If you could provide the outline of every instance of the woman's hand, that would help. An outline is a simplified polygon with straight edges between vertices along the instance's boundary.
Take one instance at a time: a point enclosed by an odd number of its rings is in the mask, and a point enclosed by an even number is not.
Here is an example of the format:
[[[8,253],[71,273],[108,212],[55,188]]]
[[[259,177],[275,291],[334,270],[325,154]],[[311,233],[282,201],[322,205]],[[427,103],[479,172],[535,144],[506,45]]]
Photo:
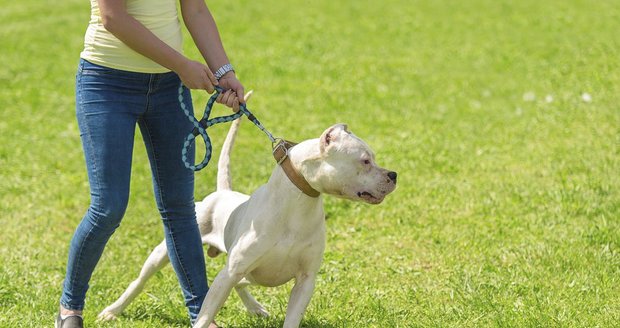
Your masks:
[[[216,101],[229,107],[233,109],[234,113],[239,111],[239,105],[245,103],[244,98],[244,87],[236,77],[234,71],[230,71],[220,78],[219,84],[225,91],[219,95]]]
[[[185,86],[191,89],[203,89],[210,93],[214,93],[214,86],[218,85],[218,81],[207,66],[199,62],[187,59],[176,72]]]

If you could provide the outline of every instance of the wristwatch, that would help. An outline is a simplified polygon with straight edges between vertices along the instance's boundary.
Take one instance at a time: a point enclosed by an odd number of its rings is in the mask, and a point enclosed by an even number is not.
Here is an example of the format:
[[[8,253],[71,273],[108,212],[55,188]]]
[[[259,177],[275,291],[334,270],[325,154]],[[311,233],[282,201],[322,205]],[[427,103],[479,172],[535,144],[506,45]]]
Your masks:
[[[220,67],[214,74],[215,78],[218,80],[222,78],[225,74],[231,71],[235,72],[234,71],[233,66],[229,63],[227,63]]]

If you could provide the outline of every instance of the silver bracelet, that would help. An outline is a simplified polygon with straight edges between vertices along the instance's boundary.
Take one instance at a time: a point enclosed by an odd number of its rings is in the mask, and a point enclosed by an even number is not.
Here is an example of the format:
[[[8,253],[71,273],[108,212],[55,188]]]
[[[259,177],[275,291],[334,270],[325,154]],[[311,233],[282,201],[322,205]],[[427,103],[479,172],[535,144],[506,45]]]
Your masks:
[[[227,63],[220,67],[214,74],[215,78],[218,80],[222,78],[225,74],[231,71],[235,72],[234,71],[233,66],[229,63]]]

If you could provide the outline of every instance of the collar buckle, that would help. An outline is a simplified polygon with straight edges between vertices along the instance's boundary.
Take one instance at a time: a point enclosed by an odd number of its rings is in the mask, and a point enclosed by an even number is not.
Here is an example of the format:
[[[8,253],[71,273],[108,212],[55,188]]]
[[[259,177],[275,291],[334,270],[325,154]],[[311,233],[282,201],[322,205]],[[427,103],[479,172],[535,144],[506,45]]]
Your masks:
[[[277,162],[278,165],[281,165],[283,161],[285,161],[288,157],[289,153],[288,149],[291,147],[287,147],[287,142],[283,139],[275,139],[272,145],[273,148],[272,153]]]

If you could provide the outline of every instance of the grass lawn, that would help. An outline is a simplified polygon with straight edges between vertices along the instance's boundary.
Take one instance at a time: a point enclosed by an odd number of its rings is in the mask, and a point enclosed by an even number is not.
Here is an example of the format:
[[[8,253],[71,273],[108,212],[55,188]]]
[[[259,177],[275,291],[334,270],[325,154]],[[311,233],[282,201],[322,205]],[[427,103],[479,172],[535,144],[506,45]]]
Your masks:
[[[530,0],[246,1],[209,3],[232,61],[247,89],[256,90],[249,107],[272,133],[295,141],[315,137],[333,123],[344,122],[375,149],[378,163],[399,173],[399,188],[378,207],[325,197],[329,239],[316,290],[301,326],[308,327],[612,327],[620,325],[620,53],[620,8],[615,0]],[[70,237],[89,203],[88,186],[74,108],[74,76],[89,15],[88,0],[44,1],[4,1],[0,13],[0,278],[0,327],[50,327],[56,314]],[[93,277],[87,299],[86,322],[89,327],[187,327],[186,313],[174,273],[170,267],[159,273],[117,322],[95,323],[96,314],[115,299],[136,276],[145,258],[163,236],[153,197],[148,162],[141,140],[136,141],[130,203],[124,222],[111,239]],[[252,124],[243,124],[233,155],[234,183],[239,191],[250,192],[266,181],[273,167],[268,140]],[[253,292],[272,314],[271,320],[255,319],[246,314],[236,294],[230,297],[217,320],[227,327],[279,327],[283,321],[290,284],[279,288],[253,288]],[[214,164],[197,174],[196,199],[201,199],[215,188]],[[217,153],[227,128],[220,125],[210,132]],[[207,261],[210,280],[223,265],[223,258]],[[201,111],[207,96],[195,91],[196,112]],[[197,60],[198,54],[186,37],[186,53]]]

